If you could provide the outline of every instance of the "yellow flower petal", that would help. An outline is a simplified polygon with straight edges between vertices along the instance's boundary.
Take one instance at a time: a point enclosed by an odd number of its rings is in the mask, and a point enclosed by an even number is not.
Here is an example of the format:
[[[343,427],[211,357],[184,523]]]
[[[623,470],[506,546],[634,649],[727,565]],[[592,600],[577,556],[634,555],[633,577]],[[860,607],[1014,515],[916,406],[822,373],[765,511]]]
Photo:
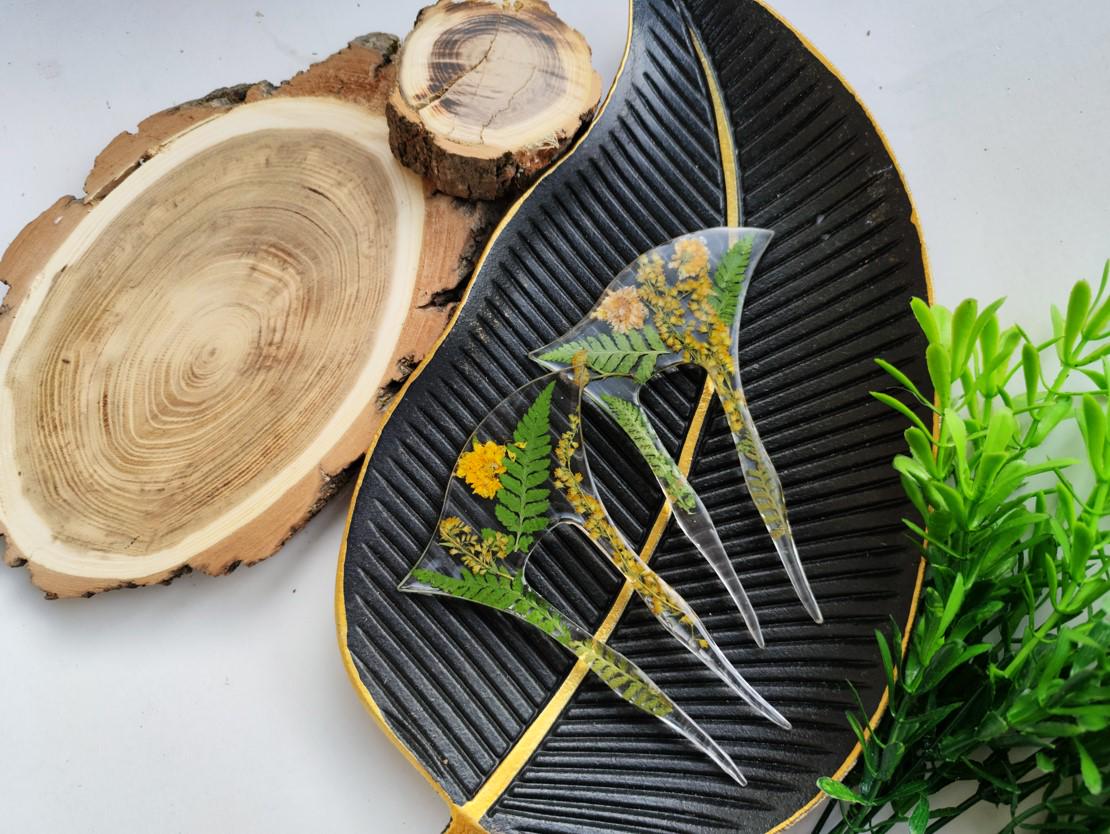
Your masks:
[[[471,450],[460,456],[456,471],[456,476],[462,478],[476,495],[489,499],[495,497],[501,486],[499,478],[506,470],[504,463],[506,447],[493,441],[479,442],[475,439]]]

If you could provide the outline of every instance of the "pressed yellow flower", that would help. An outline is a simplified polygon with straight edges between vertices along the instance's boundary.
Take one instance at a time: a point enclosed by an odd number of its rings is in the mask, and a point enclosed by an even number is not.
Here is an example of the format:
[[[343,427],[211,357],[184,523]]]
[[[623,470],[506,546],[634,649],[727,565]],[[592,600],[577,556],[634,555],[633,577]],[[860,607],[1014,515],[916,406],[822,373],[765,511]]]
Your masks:
[[[500,477],[506,470],[503,461],[507,447],[492,441],[479,443],[475,438],[472,450],[461,455],[455,475],[464,479],[474,493],[483,498],[494,498],[501,486]]]
[[[616,333],[626,333],[631,330],[637,330],[642,328],[646,322],[647,308],[640,300],[636,288],[629,286],[610,292],[594,312],[593,317],[608,323]]]
[[[684,277],[697,275],[708,269],[709,252],[704,241],[699,238],[687,238],[675,242],[674,253],[669,263],[670,267],[677,270],[680,276]]]
[[[663,269],[664,265],[661,257],[655,252],[648,255],[641,255],[637,262],[637,271],[636,275],[638,283],[644,286],[649,286],[659,289],[665,286],[666,280]]]

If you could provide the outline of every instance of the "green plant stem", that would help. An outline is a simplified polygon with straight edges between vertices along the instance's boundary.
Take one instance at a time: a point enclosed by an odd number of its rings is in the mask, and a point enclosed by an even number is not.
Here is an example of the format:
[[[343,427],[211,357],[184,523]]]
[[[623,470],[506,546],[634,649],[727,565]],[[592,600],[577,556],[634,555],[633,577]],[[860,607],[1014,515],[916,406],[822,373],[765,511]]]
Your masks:
[[[1071,367],[1065,364],[1050,387],[1045,391],[1045,400],[1053,400],[1059,397],[1061,387],[1070,375]],[[1035,436],[1041,422],[1041,417],[1038,413],[1033,412],[1032,420],[1021,445],[1024,448],[1028,447]],[[1044,408],[1039,410],[1043,412]]]
[[[966,812],[982,801],[975,793],[957,805],[949,808],[935,810],[931,813],[939,818],[930,823],[926,830],[926,834],[934,834],[945,826],[954,818]]]
[[[1054,630],[1063,619],[1061,614],[1054,610],[1043,624],[1033,632],[1032,638],[1024,644],[1018,653],[1002,672],[1004,677],[1011,679],[1050,632]]]

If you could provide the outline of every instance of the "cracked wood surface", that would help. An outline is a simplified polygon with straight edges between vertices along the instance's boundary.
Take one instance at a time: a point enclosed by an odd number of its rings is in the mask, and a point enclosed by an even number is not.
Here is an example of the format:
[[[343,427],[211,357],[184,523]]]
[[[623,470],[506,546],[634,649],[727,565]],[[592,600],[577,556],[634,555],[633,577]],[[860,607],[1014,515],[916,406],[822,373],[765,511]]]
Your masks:
[[[568,146],[580,129],[592,116],[600,95],[600,78],[592,68],[590,48],[582,35],[562,22],[543,0],[507,0],[503,2],[443,0],[422,10],[401,51],[397,81],[386,105],[393,153],[407,166],[430,179],[438,190],[464,198],[491,199],[523,189]]]
[[[0,280],[11,287],[0,310],[0,526],[8,564],[29,566],[33,581],[51,596],[72,596],[169,580],[194,568],[216,575],[270,556],[333,495],[368,444],[386,405],[441,333],[495,218],[495,205],[466,203],[439,193],[397,163],[389,151],[384,99],[395,80],[396,38],[372,34],[276,87],[265,82],[231,87],[151,116],[99,153],[82,198],[64,197],[21,232],[0,261]]]

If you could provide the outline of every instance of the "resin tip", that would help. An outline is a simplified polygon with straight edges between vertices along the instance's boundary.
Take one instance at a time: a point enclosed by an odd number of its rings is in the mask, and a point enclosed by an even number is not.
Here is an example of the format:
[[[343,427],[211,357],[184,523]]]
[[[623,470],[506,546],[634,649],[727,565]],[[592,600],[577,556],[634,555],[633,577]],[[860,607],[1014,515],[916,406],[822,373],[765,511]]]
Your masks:
[[[803,604],[805,609],[815,623],[820,624],[824,622],[823,614],[815,599],[811,596],[807,599],[803,599]]]
[[[749,629],[753,640],[760,649],[765,648],[766,644],[761,629],[757,623],[754,629]]]
[[[729,758],[727,765],[722,763],[722,768],[726,774],[732,778],[736,783],[742,787],[747,787],[747,780],[743,774],[735,764]]]

